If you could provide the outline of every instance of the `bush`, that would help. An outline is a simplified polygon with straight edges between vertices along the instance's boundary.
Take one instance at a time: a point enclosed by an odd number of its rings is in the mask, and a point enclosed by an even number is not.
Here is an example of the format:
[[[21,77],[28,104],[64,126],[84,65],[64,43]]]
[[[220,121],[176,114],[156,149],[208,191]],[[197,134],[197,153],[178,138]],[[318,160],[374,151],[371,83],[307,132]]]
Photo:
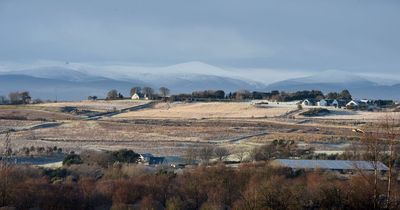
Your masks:
[[[65,179],[63,178],[67,177],[68,173],[66,169],[45,169],[43,172],[45,176],[48,176],[51,180],[58,179]]]
[[[298,110],[302,110],[303,108],[301,104],[298,104],[297,107]]]
[[[121,149],[121,150],[116,151],[112,153],[116,161],[124,163],[137,163],[139,160],[140,156],[139,154],[134,152],[135,151],[125,149]]]
[[[327,109],[323,108],[314,108],[312,109],[311,109],[300,114],[301,115],[310,117],[315,116],[319,116],[328,114],[331,112]]]
[[[84,162],[82,161],[80,156],[76,154],[70,154],[66,156],[63,161],[63,165],[81,164]]]

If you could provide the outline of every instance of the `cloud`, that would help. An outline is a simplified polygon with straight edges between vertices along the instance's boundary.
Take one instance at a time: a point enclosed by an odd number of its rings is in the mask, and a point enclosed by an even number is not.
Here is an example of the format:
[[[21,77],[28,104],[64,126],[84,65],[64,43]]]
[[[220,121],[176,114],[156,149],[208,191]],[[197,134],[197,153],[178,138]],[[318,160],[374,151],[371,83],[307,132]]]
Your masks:
[[[255,0],[250,2],[235,0],[205,1],[190,1],[181,0],[159,1],[152,0],[146,1],[123,0],[109,1],[105,0],[89,1],[70,0],[66,1],[39,0],[35,1],[9,0],[0,0],[0,24],[2,32],[0,36],[0,59],[4,61],[45,60],[55,60],[85,62],[130,62],[160,65],[169,65],[196,60],[217,65],[253,69],[291,69],[293,73],[302,69],[306,71],[319,71],[327,69],[338,69],[354,71],[397,73],[400,67],[400,40],[400,21],[400,5],[399,1],[347,0],[330,1],[310,0],[301,1],[277,0]]]

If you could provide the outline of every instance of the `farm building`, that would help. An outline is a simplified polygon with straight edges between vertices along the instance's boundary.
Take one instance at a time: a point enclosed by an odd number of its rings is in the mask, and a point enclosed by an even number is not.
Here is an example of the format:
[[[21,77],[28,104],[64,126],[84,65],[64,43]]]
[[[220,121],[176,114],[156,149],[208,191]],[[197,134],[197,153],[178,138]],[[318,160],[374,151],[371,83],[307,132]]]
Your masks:
[[[140,94],[136,93],[132,95],[131,99],[133,100],[137,100],[141,99]]]
[[[302,103],[303,106],[315,106],[317,103],[318,102],[314,99],[305,99]]]
[[[290,168],[294,170],[305,169],[311,170],[318,169],[322,170],[341,171],[351,171],[358,170],[369,171],[373,171],[375,168],[373,163],[368,161],[362,161],[340,160],[305,160],[283,159],[278,159],[273,161],[272,160],[272,165],[277,166],[286,167]],[[377,169],[382,172],[388,171],[388,167],[379,161],[377,164]]]

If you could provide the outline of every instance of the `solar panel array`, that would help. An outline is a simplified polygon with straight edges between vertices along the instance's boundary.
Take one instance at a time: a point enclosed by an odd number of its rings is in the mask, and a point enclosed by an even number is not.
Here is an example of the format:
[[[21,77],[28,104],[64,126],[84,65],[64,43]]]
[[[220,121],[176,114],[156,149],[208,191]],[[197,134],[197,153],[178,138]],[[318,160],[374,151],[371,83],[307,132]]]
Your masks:
[[[303,160],[283,159],[277,159],[275,162],[282,166],[291,168],[296,169],[317,169],[340,170],[373,170],[376,168],[381,171],[387,171],[388,167],[384,164],[380,162],[375,163],[370,161],[362,161],[340,160]]]

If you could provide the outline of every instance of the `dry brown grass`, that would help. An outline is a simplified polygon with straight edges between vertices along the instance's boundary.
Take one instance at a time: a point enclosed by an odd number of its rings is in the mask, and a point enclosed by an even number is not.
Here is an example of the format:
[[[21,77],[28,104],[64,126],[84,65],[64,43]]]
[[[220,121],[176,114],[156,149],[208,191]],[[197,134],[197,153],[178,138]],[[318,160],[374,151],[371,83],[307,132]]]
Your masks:
[[[390,114],[391,115],[397,115],[398,118],[400,115],[399,113],[389,112],[380,112],[360,111],[356,111],[341,109],[333,109],[333,108],[329,110],[331,113],[327,115],[323,116],[312,117],[315,119],[336,120],[346,121],[347,120],[369,121],[374,121],[383,119],[386,115]],[[296,118],[307,118],[307,117],[299,115],[297,115]]]
[[[261,108],[248,103],[161,103],[151,108],[121,114],[115,117],[89,121],[80,120],[76,116],[48,110],[57,110],[61,107],[70,106],[80,107],[80,109],[107,109],[111,106],[128,107],[139,105],[144,102],[115,101],[111,102],[97,101],[85,101],[87,102],[60,103],[9,107],[0,110],[0,116],[27,116],[30,120],[0,120],[0,128],[9,128],[29,125],[40,122],[31,120],[41,118],[62,121],[62,126],[20,131],[12,133],[12,144],[17,148],[35,146],[56,146],[64,149],[77,151],[87,149],[98,149],[113,150],[127,148],[143,153],[148,152],[160,155],[182,155],[188,147],[201,147],[205,145],[223,146],[233,150],[244,147],[249,150],[253,147],[275,140],[291,140],[309,142],[315,141],[328,142],[354,135],[351,130],[357,124],[339,124],[350,120],[345,119],[341,120],[339,116],[355,117],[358,112],[351,114],[339,112],[321,118],[297,118],[296,106],[267,105]],[[241,137],[249,137],[237,142],[229,142]],[[360,114],[374,116],[382,113],[369,113]],[[251,137],[250,136],[267,132],[261,136]],[[338,119],[328,119],[333,117],[338,117]],[[291,119],[293,115],[297,119]]]
[[[69,102],[48,103],[32,105],[29,106],[47,109],[49,108],[58,109],[62,107],[66,107],[68,106],[73,107],[77,107],[78,109],[82,109],[96,111],[113,111],[114,109],[119,110],[131,107],[148,103],[150,101],[134,100],[114,100],[110,101],[104,100],[99,100],[95,101],[91,101]]]
[[[207,103],[175,103],[167,104],[165,103],[157,105],[154,109],[148,109],[132,112],[125,113],[115,116],[117,118],[135,118],[139,117],[144,118],[179,118],[183,119],[222,118],[253,118],[276,117],[283,115],[294,109],[289,107],[273,107],[275,108],[267,107],[263,108],[257,107],[249,103],[232,102],[230,103],[211,102]]]
[[[77,117],[72,115],[63,113],[48,111],[33,109],[28,108],[30,107],[12,109],[10,108],[4,109],[0,106],[0,119],[17,119],[38,120],[70,120],[77,119]]]

